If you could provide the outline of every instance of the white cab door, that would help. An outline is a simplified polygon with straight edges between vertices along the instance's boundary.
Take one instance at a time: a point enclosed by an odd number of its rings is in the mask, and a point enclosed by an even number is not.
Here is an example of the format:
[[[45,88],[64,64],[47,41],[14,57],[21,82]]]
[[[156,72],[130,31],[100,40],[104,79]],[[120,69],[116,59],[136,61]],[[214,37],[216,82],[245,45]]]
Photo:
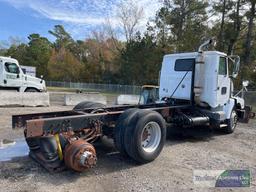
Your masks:
[[[21,87],[22,85],[22,74],[19,67],[16,63],[9,62],[5,62],[4,65],[4,76],[5,86],[8,87]]]
[[[4,80],[3,73],[4,75],[3,68],[3,64],[1,60],[0,61],[0,86],[4,86]]]
[[[217,84],[217,103],[222,106],[226,103],[227,103],[230,97],[230,79],[228,73],[228,59],[225,57],[221,57],[223,56],[219,57],[219,62]]]

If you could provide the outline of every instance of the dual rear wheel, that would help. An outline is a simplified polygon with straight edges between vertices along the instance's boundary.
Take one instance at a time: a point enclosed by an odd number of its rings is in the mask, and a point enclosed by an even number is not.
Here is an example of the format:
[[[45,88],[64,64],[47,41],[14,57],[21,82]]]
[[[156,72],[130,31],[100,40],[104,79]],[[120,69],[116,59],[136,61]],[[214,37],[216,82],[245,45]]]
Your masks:
[[[120,153],[131,158],[140,163],[147,163],[152,161],[158,157],[163,148],[166,138],[166,125],[165,121],[161,115],[155,111],[133,108],[127,110],[120,115],[116,123],[114,130],[114,142],[117,149]],[[73,110],[76,111],[84,110],[90,108],[94,108],[98,109],[106,107],[102,104],[91,102],[82,102],[75,106]]]
[[[161,115],[155,111],[136,109],[128,109],[122,114],[120,116],[117,122],[114,132],[114,140],[116,147],[121,153],[130,157],[136,161],[140,163],[147,163],[152,161],[157,158],[161,151],[164,145],[166,137],[166,129],[165,122]]]

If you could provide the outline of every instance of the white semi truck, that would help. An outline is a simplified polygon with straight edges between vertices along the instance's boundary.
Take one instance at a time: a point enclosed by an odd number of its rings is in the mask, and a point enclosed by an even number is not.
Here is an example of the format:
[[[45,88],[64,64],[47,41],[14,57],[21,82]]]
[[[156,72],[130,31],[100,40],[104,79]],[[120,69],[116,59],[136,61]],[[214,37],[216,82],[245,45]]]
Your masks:
[[[26,74],[25,75],[19,64],[17,60],[9,57],[4,57],[0,56],[0,90],[16,90],[20,92],[41,92],[46,91],[46,87],[45,82],[43,79],[34,77]]]
[[[239,56],[228,56],[224,53],[216,51],[209,51],[205,50],[207,46],[213,43],[211,39],[200,46],[198,52],[172,54],[164,56],[160,77],[159,96],[159,101],[155,102],[148,102],[136,105],[106,106],[98,103],[88,102],[81,102],[70,111],[66,111],[23,115],[16,115],[12,117],[13,128],[18,128],[23,127],[27,143],[30,149],[30,156],[50,171],[55,171],[67,167],[77,171],[83,171],[95,165],[96,163],[96,152],[93,143],[101,137],[106,136],[113,139],[117,150],[129,157],[140,163],[148,163],[158,157],[165,143],[167,129],[171,125],[177,129],[184,127],[190,128],[194,126],[200,126],[216,128],[222,130],[228,134],[234,132],[238,121],[248,122],[249,118],[255,116],[251,111],[251,106],[245,106],[244,99],[233,95],[233,85],[232,80],[237,76],[239,69]],[[229,68],[234,69],[229,72]]]

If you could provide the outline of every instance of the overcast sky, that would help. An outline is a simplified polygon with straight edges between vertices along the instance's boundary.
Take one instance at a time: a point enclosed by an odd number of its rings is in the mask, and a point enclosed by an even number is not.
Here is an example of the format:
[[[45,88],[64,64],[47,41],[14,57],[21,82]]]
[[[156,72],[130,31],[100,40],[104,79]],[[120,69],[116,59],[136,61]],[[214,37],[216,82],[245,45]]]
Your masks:
[[[0,41],[7,40],[10,36],[19,37],[25,41],[27,36],[32,33],[38,33],[49,38],[48,30],[53,29],[54,25],[60,24],[64,26],[69,33],[76,39],[84,39],[89,36],[91,31],[96,29],[101,26],[104,21],[108,18],[115,24],[118,26],[118,22],[115,15],[116,11],[121,0],[0,0]],[[142,29],[145,28],[147,20],[153,17],[160,6],[159,0],[138,0],[139,6],[143,7],[144,11],[144,16],[143,20],[140,24]]]

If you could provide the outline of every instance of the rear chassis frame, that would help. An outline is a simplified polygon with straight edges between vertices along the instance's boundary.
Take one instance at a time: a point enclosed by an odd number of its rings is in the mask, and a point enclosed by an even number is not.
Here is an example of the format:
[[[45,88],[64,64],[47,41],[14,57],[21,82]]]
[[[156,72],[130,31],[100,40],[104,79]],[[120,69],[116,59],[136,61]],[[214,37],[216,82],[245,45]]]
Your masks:
[[[120,115],[127,110],[133,108],[156,111],[156,112],[160,113],[167,123],[171,121],[173,116],[181,111],[192,110],[193,106],[188,101],[180,101],[176,104],[165,103],[142,105],[133,105],[113,106],[101,108],[92,108],[76,111],[75,110],[55,112],[15,115],[12,118],[12,129],[23,128],[25,137],[30,149],[29,155],[36,161],[49,171],[54,172],[60,171],[68,167],[80,171],[84,170],[72,164],[71,159],[69,162],[70,166],[66,166],[65,157],[61,158],[62,154],[52,156],[53,153],[48,145],[52,143],[56,135],[61,138],[64,138],[72,144],[75,136],[80,141],[80,146],[84,145],[91,144],[92,146],[95,141],[102,136],[106,136],[114,139],[114,129]],[[44,149],[44,152],[37,148],[35,150],[31,148],[31,140],[33,146],[36,139],[40,144],[40,148]],[[87,166],[88,169],[96,163],[96,151],[93,157],[95,162]],[[63,147],[64,155],[67,147]],[[40,139],[44,141],[43,145]],[[83,137],[80,138],[81,132]],[[73,155],[72,153],[65,156]],[[81,147],[77,145],[78,148]]]
[[[214,125],[204,113],[192,103],[187,101],[179,100],[176,104],[168,102],[164,103],[160,103],[140,105],[130,105],[114,106],[99,108],[92,108],[76,111],[75,110],[55,112],[29,114],[21,115],[14,115],[12,118],[12,129],[23,128],[25,137],[30,149],[29,156],[39,163],[49,171],[53,172],[62,170],[68,167],[77,171],[82,171],[96,164],[96,152],[93,147],[93,143],[102,136],[114,139],[114,130],[119,117],[122,113],[131,108],[155,111],[159,113],[167,123],[176,124],[180,126],[188,126],[204,124]],[[66,148],[70,148],[72,144],[76,145],[78,151],[81,146],[88,145],[87,149],[91,149],[94,153],[91,161],[86,166],[82,168],[72,164],[73,160],[70,156],[74,155],[74,158],[78,158],[72,153],[72,149],[70,153],[66,153]],[[57,142],[56,135],[70,145],[60,146],[63,147],[65,157],[61,158],[62,154],[52,156],[53,153],[49,144]],[[246,110],[237,110],[239,118],[243,122],[247,123],[249,119],[255,116],[255,113],[251,113],[251,107],[246,107]],[[39,140],[40,146],[40,149],[33,150],[35,140]],[[190,119],[194,117],[189,115],[191,112],[201,118]],[[45,150],[42,153],[41,148]],[[77,137],[77,141],[73,139]],[[70,166],[66,166],[66,164],[70,164]],[[80,156],[83,151],[80,151]],[[31,140],[32,142],[32,149],[31,146]],[[40,140],[43,140],[44,144]]]
[[[172,105],[165,103],[146,105],[131,105],[117,106],[107,107],[101,108],[105,111],[97,113],[92,113],[96,108],[91,108],[79,111],[70,110],[70,111],[51,112],[45,113],[39,113],[20,115],[12,115],[12,125],[13,129],[22,128],[26,129],[27,133],[26,137],[39,137],[45,135],[52,134],[52,135],[70,131],[79,131],[88,128],[97,124],[102,128],[103,133],[108,132],[108,130],[103,130],[113,126],[120,115],[126,110],[132,108],[145,109],[159,112],[168,122],[168,119],[171,115],[174,110],[183,109],[188,109],[193,107],[188,102],[184,102],[184,104]]]

